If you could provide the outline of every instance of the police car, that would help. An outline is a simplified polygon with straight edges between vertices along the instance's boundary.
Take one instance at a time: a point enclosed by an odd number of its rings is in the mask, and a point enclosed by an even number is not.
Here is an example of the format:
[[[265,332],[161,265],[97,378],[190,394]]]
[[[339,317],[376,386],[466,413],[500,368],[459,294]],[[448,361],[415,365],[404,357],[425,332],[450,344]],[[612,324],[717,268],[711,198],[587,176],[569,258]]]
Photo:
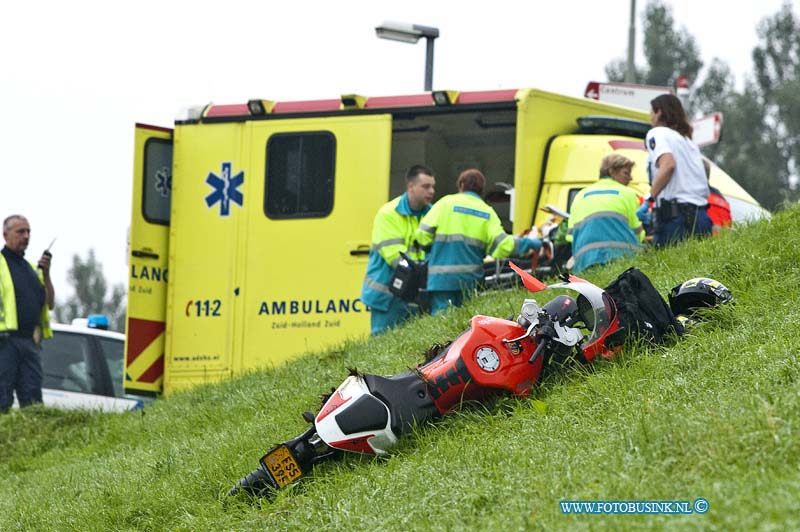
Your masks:
[[[42,342],[43,388],[43,402],[45,406],[67,409],[95,409],[111,412],[117,412],[141,409],[149,399],[125,394],[123,390],[124,350],[125,335],[103,329],[108,326],[108,319],[101,315],[92,315],[85,319],[73,320],[71,325],[52,323],[53,337]]]

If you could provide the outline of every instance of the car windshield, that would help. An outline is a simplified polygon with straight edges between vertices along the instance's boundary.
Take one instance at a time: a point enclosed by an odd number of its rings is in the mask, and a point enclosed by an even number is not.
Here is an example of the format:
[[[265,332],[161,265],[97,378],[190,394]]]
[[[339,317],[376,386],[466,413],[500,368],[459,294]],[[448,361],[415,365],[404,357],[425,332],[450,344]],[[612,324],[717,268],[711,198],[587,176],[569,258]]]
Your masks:
[[[124,396],[123,385],[124,355],[124,342],[113,338],[97,337],[99,343],[103,352],[108,368],[115,396],[120,398]]]
[[[44,374],[43,387],[67,391],[89,393],[93,393],[96,378],[93,373],[90,361],[91,353],[88,338],[81,335],[55,331],[53,338],[42,343],[42,362]]]

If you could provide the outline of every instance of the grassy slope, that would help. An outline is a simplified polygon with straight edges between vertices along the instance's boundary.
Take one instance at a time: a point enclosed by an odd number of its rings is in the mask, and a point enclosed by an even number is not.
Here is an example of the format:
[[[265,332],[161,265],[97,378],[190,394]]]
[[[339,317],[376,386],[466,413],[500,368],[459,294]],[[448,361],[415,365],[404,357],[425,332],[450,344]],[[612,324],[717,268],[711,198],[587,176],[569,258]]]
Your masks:
[[[286,366],[177,395],[148,409],[145,414],[105,415],[29,409],[0,417],[0,530],[400,530],[701,529],[800,529],[800,387],[797,382],[800,267],[800,209],[796,208],[750,227],[739,229],[713,241],[693,242],[673,250],[645,253],[635,260],[663,294],[683,279],[703,275],[721,280],[735,293],[737,304],[721,310],[677,345],[667,348],[628,348],[617,359],[588,368],[575,368],[549,378],[531,399],[505,398],[488,407],[468,409],[406,438],[387,460],[355,456],[319,467],[314,476],[278,496],[274,502],[225,499],[224,492],[253,467],[264,449],[305,429],[300,412],[317,408],[320,395],[343,380],[348,366],[380,374],[393,374],[417,363],[428,345],[455,337],[474,313],[507,316],[517,311],[524,291],[494,292],[440,318],[425,317],[383,338],[345,344],[338,350],[311,355]],[[706,497],[711,509],[704,515],[630,516],[562,516],[558,502],[564,499],[647,500],[690,500]],[[603,286],[632,262],[618,262],[588,277]]]

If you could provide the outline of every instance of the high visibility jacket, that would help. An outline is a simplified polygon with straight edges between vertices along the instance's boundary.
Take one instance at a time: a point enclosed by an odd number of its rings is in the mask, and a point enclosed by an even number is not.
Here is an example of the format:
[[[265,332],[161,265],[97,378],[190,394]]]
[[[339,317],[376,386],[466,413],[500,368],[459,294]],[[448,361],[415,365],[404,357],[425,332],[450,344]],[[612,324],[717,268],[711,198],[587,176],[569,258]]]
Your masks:
[[[634,190],[608,177],[604,177],[578,193],[571,206],[568,227],[569,234],[572,238],[572,248],[575,261],[573,272],[578,273],[592,265],[606,263],[621,256],[630,255],[638,251],[645,236],[643,228],[636,215],[636,211],[639,207],[639,200]]]
[[[381,207],[375,217],[373,225],[372,241],[366,275],[362,287],[361,300],[369,307],[384,311],[388,310],[392,299],[396,297],[390,292],[389,287],[395,265],[402,251],[415,260],[424,260],[425,254],[414,242],[415,234],[422,216],[430,210],[430,206],[426,206],[419,211],[412,211],[408,202],[407,194],[404,193]]]
[[[732,223],[732,218],[730,204],[724,197],[719,190],[713,187],[709,187],[710,191],[708,198],[708,204],[707,213],[712,222],[712,235],[717,236],[723,227],[731,227]]]
[[[417,231],[417,240],[423,247],[432,247],[428,257],[428,278],[427,287],[429,291],[449,291],[468,290],[474,288],[483,277],[483,258],[488,255],[498,258],[524,254],[534,247],[528,239],[519,239],[505,233],[497,213],[474,192],[463,192],[442,197],[433,206],[428,214],[423,218]]]
[[[15,290],[12,278],[5,257],[0,253],[0,332],[10,331],[14,331],[18,330],[18,322]],[[50,327],[49,312],[46,301],[42,307],[40,318],[40,325],[42,329],[43,338],[48,338],[52,337],[52,331]],[[43,273],[31,264],[31,266],[36,273],[40,281],[44,287]]]

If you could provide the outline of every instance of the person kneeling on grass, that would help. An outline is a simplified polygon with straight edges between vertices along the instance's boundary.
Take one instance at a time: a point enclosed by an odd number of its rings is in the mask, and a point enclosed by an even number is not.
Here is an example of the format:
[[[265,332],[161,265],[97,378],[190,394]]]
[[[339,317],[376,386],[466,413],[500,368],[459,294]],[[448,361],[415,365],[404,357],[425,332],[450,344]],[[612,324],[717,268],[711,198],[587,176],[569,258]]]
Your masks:
[[[631,173],[634,162],[619,154],[612,154],[603,158],[601,163],[598,182],[580,191],[574,199],[570,209],[567,239],[572,241],[573,256],[575,262],[572,271],[577,274],[594,265],[607,263],[620,257],[632,255],[638,252],[645,237],[643,225],[637,216],[640,202],[636,192],[628,186],[632,178]]]

